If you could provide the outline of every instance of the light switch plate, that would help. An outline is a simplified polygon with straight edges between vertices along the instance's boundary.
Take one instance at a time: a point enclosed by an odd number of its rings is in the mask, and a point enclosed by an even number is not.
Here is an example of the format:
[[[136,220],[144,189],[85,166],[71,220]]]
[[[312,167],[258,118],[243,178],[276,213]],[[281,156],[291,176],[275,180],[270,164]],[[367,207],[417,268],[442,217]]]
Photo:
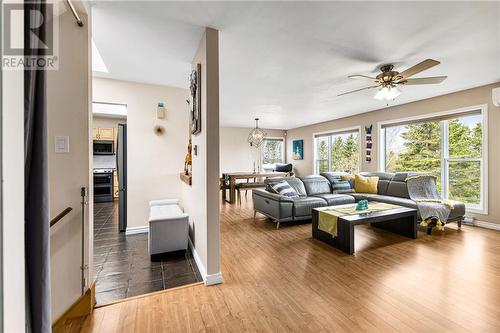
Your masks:
[[[55,136],[55,152],[58,153],[69,153],[69,136]]]

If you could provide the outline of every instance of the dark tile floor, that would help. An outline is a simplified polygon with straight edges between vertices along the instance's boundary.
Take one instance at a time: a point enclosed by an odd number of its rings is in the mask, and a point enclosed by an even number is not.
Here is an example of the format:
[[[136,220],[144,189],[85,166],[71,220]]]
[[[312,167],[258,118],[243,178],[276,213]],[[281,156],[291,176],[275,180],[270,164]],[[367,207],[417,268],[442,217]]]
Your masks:
[[[94,204],[94,276],[96,283],[96,299],[98,304],[179,286],[201,281],[201,277],[190,251],[170,254],[160,261],[152,262],[148,253],[146,233],[126,236],[118,231],[118,207],[116,202]]]

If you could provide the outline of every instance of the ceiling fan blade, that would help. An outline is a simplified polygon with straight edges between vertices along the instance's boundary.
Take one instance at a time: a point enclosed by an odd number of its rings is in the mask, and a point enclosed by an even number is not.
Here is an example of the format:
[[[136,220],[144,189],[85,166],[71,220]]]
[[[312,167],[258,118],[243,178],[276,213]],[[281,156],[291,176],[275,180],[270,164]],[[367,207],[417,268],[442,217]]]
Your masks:
[[[426,59],[418,64],[405,70],[397,75],[398,80],[406,79],[416,74],[440,64],[440,62],[432,59]]]
[[[358,78],[374,80],[376,81],[376,78],[367,76],[365,75],[357,74],[353,74],[355,75],[349,75],[348,78],[354,79],[358,79]]]
[[[437,84],[442,82],[448,77],[446,76],[439,76],[435,77],[431,77],[419,78],[408,79],[400,83],[402,83],[406,85],[412,85],[431,84]]]
[[[358,89],[342,93],[337,95],[338,96],[340,96],[353,93],[364,90],[375,88],[379,87],[381,85],[373,85],[375,86],[371,86]]]

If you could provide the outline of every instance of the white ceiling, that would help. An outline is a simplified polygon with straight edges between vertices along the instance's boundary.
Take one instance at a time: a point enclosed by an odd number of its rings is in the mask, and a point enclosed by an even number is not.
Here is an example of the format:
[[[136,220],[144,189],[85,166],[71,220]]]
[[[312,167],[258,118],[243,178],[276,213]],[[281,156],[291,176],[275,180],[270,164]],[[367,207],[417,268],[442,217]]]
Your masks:
[[[348,74],[360,73],[374,75],[381,64],[394,63],[399,71],[430,57],[442,62],[440,65],[415,76],[449,75],[448,79],[439,85],[402,87],[403,93],[391,105],[409,102],[500,81],[500,2],[411,2],[201,2],[93,2],[93,38],[110,73],[95,73],[104,77],[174,86],[187,87],[191,61],[206,25],[220,30],[220,87],[221,122],[223,126],[252,127],[254,117],[261,117],[261,127],[287,129],[361,113],[385,107],[387,103],[371,98],[376,91],[367,91],[337,98],[338,93],[367,86],[366,82],[346,78]]]

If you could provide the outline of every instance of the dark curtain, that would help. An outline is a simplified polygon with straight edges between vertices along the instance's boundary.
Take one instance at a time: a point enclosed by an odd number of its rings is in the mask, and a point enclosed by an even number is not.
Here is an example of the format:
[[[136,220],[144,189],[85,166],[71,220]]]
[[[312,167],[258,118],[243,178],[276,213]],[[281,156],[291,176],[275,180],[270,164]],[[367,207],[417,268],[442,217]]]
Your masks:
[[[25,69],[24,76],[24,105],[25,185],[25,234],[26,280],[27,332],[51,332],[50,265],[50,258],[49,245],[50,241],[49,218],[49,204],[48,173],[46,95],[46,70]],[[30,57],[43,55],[41,50],[30,37],[30,21],[41,17],[33,14],[32,10],[42,12],[42,17],[46,10],[44,0],[29,1],[24,3],[24,21],[25,55]],[[42,25],[39,35],[43,41],[45,37],[44,25]],[[31,26],[39,26],[35,24]]]

